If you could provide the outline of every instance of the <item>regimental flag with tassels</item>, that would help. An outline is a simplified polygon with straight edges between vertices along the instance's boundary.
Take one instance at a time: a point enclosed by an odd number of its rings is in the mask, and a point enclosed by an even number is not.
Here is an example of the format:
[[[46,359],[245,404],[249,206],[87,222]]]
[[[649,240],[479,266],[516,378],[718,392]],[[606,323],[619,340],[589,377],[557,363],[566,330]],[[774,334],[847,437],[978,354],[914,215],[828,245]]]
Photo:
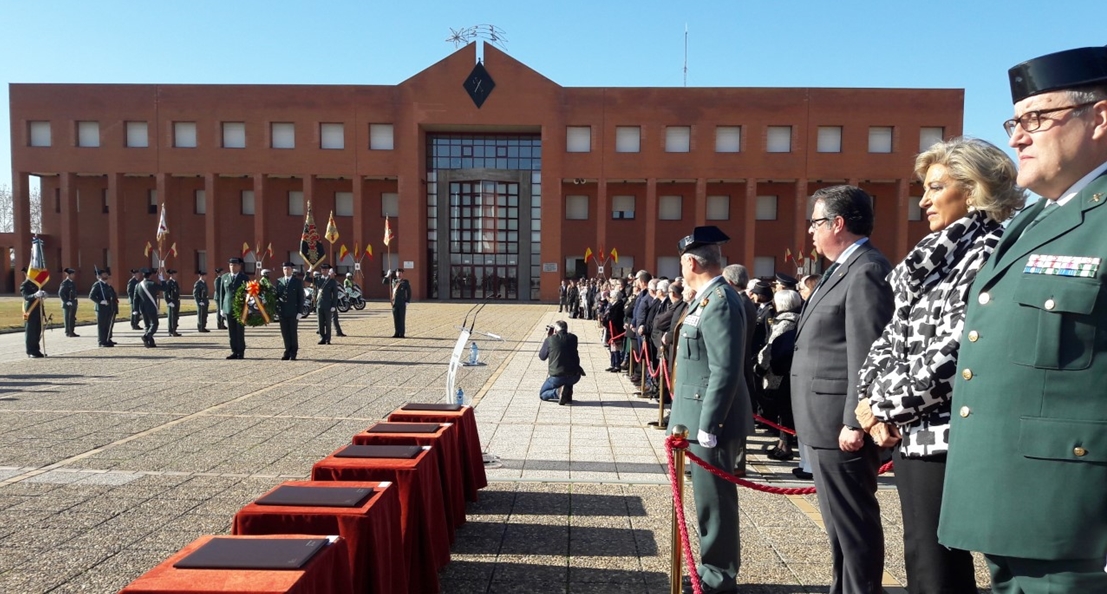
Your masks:
[[[348,250],[344,244],[341,244],[339,250],[338,257],[338,261],[341,265],[341,263],[349,254]]]
[[[616,248],[612,248],[610,255],[614,263],[618,264],[618,253]]]
[[[35,237],[32,241],[30,260],[27,270],[27,277],[41,290],[44,284],[49,281],[50,275],[45,260],[43,247],[44,243],[42,239]]]
[[[165,204],[163,203],[160,209],[160,214],[158,226],[156,233],[156,240],[159,242],[159,246],[162,245],[160,242],[164,241],[169,234],[169,231],[167,225]]]
[[[384,233],[383,242],[386,246],[390,246],[390,244],[393,239],[393,234],[390,225],[390,221],[388,217],[386,217],[385,229]]]
[[[591,258],[593,257],[593,253],[590,247],[587,247],[585,252],[584,255],[584,263],[588,263]]]
[[[339,234],[334,218],[333,211],[331,211],[328,222],[325,234],[325,239],[333,245],[339,238]]]
[[[319,263],[325,258],[325,254],[320,242],[320,238],[314,220],[309,201],[306,211],[304,225],[302,233],[299,252],[309,267],[313,267]]]

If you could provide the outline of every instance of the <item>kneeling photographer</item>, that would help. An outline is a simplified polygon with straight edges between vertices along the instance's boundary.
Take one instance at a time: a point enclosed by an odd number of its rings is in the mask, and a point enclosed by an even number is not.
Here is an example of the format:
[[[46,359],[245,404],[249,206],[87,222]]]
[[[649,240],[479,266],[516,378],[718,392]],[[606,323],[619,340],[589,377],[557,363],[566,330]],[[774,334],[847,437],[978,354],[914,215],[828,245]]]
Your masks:
[[[557,401],[561,406],[572,402],[573,387],[585,373],[580,365],[577,336],[568,332],[567,322],[559,320],[547,327],[548,334],[541,347],[539,354],[540,361],[548,361],[548,372],[549,376],[540,389],[540,399],[544,401]]]

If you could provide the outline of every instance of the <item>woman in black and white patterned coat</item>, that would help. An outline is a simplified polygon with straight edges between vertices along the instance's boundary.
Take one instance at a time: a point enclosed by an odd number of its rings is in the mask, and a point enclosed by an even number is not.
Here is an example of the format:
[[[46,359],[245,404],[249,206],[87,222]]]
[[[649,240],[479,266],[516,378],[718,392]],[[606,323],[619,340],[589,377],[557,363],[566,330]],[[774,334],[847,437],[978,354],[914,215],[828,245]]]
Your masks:
[[[952,388],[963,327],[966,297],[975,276],[995,248],[1003,231],[1002,223],[1025,205],[1025,192],[1015,185],[1017,170],[1007,155],[995,146],[981,140],[960,138],[936,144],[916,158],[915,173],[924,183],[924,194],[920,202],[931,230],[888,276],[895,298],[893,318],[873,345],[860,372],[858,418],[879,446],[894,447],[896,480],[903,514],[905,557],[909,592],[977,592],[971,553],[945,548],[938,543],[937,532],[950,422]]]

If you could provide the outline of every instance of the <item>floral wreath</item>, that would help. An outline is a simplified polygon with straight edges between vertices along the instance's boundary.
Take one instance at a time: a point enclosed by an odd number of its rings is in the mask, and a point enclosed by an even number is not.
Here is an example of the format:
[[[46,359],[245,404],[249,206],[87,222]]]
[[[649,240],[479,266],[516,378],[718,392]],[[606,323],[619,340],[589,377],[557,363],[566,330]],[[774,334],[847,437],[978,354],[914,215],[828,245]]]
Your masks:
[[[232,307],[232,315],[244,325],[253,327],[267,325],[276,315],[277,294],[274,288],[268,279],[263,278],[259,281],[249,281],[240,286],[236,291]]]

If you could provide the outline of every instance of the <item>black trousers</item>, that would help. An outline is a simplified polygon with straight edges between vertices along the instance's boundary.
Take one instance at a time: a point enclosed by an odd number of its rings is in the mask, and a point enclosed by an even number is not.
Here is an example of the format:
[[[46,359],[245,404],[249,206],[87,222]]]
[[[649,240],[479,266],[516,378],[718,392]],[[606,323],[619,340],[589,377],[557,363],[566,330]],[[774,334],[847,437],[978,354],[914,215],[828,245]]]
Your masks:
[[[330,311],[321,309],[317,310],[318,322],[318,334],[320,335],[320,339],[327,343],[331,341],[333,315]]]
[[[171,333],[176,333],[178,328],[180,301],[176,302],[167,302],[167,313],[168,331]]]
[[[65,333],[67,336],[75,333],[75,321],[77,309],[77,304],[76,300],[73,300],[73,305],[68,307],[63,304],[64,323]]]
[[[208,314],[208,306],[206,301],[197,301],[197,329],[202,330],[206,329]]]
[[[937,534],[946,462],[946,454],[920,458],[902,458],[898,445],[894,457],[896,483],[902,510],[907,583],[909,594],[956,594],[977,592],[973,559],[968,551],[947,548],[938,542]]]
[[[297,314],[293,314],[289,316],[279,316],[279,321],[280,329],[284,345],[284,356],[296,357],[298,352],[298,324],[299,318]]]
[[[335,333],[340,334],[344,334],[339,321],[339,313],[336,307],[332,313],[332,321],[334,328]]]
[[[245,326],[232,316],[228,316],[226,322],[229,338],[230,347],[233,354],[243,355],[245,350],[244,330]]]
[[[98,344],[102,345],[106,344],[110,341],[111,327],[113,323],[114,312],[112,307],[108,306],[99,306],[97,309],[97,328]]]
[[[157,310],[150,311],[142,310],[141,312],[144,328],[143,337],[152,341],[159,327],[159,316]]]
[[[141,314],[136,304],[132,301],[130,305],[131,309],[131,317],[130,321],[132,329],[136,330],[140,329],[139,322],[141,319]]]
[[[884,541],[878,501],[876,497],[879,448],[866,436],[862,449],[857,452],[846,452],[836,449],[810,448],[813,453],[812,468],[820,509],[831,547],[833,576],[829,592],[833,594],[883,594],[882,581],[884,554]]]
[[[25,340],[26,354],[30,355],[42,353],[40,346],[42,336],[43,320],[43,304],[41,302],[29,315],[25,323]]]
[[[392,309],[395,333],[398,337],[405,337],[406,326],[406,303],[401,304],[393,304]]]

